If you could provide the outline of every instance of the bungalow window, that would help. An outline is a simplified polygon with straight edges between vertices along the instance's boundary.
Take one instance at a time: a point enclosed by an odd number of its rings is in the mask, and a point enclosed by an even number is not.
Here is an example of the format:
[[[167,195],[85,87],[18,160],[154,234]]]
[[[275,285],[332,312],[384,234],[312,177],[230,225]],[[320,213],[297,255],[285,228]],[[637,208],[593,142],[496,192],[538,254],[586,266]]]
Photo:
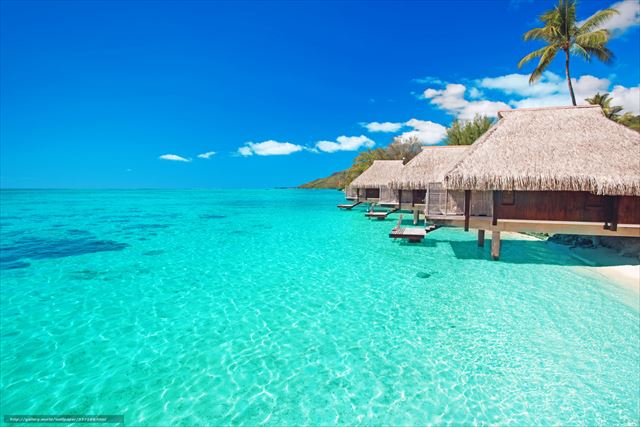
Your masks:
[[[502,197],[501,204],[504,205],[514,205],[515,203],[515,192],[513,191],[503,191],[502,193]]]
[[[413,203],[416,204],[424,204],[425,202],[426,194],[426,190],[413,190]]]
[[[370,189],[366,189],[365,192],[365,198],[370,199],[379,198],[380,196],[380,189],[378,188],[372,188]]]

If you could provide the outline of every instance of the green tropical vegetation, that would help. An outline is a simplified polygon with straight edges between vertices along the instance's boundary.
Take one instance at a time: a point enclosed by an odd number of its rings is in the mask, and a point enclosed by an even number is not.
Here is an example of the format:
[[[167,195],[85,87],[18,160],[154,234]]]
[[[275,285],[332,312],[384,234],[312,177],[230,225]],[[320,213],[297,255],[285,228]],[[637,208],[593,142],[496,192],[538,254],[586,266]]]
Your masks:
[[[493,125],[494,120],[484,115],[476,115],[472,120],[466,121],[461,121],[457,119],[452,122],[451,126],[447,131],[447,137],[445,141],[447,145],[471,145]]]
[[[635,115],[630,112],[623,114],[621,114],[623,107],[619,106],[611,106],[612,99],[609,93],[599,94],[601,93],[597,93],[593,97],[584,99],[590,104],[602,106],[601,107],[606,117],[632,129],[640,132],[640,115]]]
[[[618,118],[617,122],[634,130],[640,132],[640,115],[635,115],[630,112],[628,112]]]
[[[573,105],[577,105],[570,75],[570,59],[571,55],[579,56],[588,61],[594,56],[604,63],[610,63],[615,55],[605,46],[609,40],[610,34],[608,30],[601,28],[602,24],[618,13],[616,9],[604,9],[597,12],[580,24],[576,17],[576,0],[559,0],[558,4],[552,9],[542,14],[539,18],[543,25],[542,27],[531,29],[524,34],[524,41],[535,40],[545,42],[545,46],[534,51],[522,58],[518,64],[519,68],[535,58],[540,58],[537,66],[531,74],[529,82],[533,83],[540,78],[559,52],[564,52],[566,78]]]
[[[612,99],[609,93],[600,94],[598,91],[594,96],[590,98],[586,98],[585,101],[592,105],[599,105],[602,109],[605,116],[610,119],[616,121],[620,117],[620,113],[624,108],[620,106],[611,106]]]

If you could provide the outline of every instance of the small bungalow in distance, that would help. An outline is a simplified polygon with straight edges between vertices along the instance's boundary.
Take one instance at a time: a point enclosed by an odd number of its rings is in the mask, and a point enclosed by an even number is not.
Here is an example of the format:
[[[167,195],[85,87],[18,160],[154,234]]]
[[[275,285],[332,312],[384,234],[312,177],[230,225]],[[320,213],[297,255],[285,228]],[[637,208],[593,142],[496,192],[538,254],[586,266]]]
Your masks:
[[[349,184],[345,191],[347,199],[355,200],[355,204],[337,205],[341,208],[348,209],[361,203],[373,203],[384,206],[389,206],[395,208],[399,207],[398,192],[389,187],[391,180],[399,174],[403,167],[403,160],[375,160],[372,165]]]
[[[536,232],[609,236],[627,236],[640,237],[640,134],[605,117],[599,106],[579,106],[524,109],[500,111],[498,122],[473,144],[467,153],[444,177],[445,188],[464,192],[464,215],[427,214],[428,220],[441,224],[477,229],[479,246],[484,242],[484,230],[492,230],[491,255],[496,260],[500,255],[500,231]],[[490,194],[492,202],[490,217],[472,215],[473,198],[480,194]]]
[[[464,198],[464,191],[449,191],[443,187],[444,175],[462,158],[470,146],[424,146],[422,151],[402,168],[401,173],[391,181],[391,188],[398,190],[398,197],[401,201],[401,210],[414,211],[414,224],[418,221],[420,212],[442,215],[462,213]],[[476,197],[474,211],[476,215],[488,214],[488,207],[481,204],[482,197]]]

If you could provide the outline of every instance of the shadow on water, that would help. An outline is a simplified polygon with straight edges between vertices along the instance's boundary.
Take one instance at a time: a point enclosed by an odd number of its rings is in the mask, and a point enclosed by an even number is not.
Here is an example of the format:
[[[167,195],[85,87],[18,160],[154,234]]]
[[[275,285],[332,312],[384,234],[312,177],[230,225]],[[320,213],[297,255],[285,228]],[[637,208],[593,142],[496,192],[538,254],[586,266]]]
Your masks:
[[[157,229],[161,229],[168,228],[171,226],[168,224],[137,224],[133,225],[125,226],[122,228],[125,230],[140,230]]]
[[[22,260],[28,259],[42,259],[61,258],[99,252],[112,251],[119,251],[128,247],[128,244],[109,240],[101,240],[88,238],[62,239],[51,239],[36,237],[25,237],[18,240],[13,244],[0,248],[0,269],[4,270],[9,269],[24,268],[30,265]]]
[[[152,250],[144,252],[143,251],[142,255],[149,256],[155,256],[163,254],[166,251],[162,250]]]
[[[227,217],[226,215],[207,214],[201,214],[199,217],[202,219],[223,219]]]
[[[561,265],[568,266],[584,266],[585,262],[568,254],[564,254],[550,248],[546,241],[540,240],[515,240],[503,239],[501,242],[501,249],[499,262],[517,264]],[[454,256],[458,259],[465,260],[490,260],[490,248],[491,244],[490,237],[485,241],[485,247],[478,247],[476,240],[458,241],[444,239],[440,239],[432,235],[427,238],[435,243],[449,244],[454,252]],[[606,266],[625,265],[625,262],[617,259],[612,259],[607,261],[596,264],[596,266]]]

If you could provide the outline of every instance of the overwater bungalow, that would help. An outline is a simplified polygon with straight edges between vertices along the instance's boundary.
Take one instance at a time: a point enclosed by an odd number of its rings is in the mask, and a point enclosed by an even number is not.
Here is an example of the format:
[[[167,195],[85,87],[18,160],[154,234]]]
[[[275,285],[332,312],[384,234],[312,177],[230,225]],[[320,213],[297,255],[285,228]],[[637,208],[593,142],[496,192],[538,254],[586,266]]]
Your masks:
[[[500,231],[537,232],[608,236],[640,236],[640,134],[605,117],[599,106],[580,106],[509,110],[500,112],[498,122],[473,144],[465,155],[444,177],[444,186],[450,191],[464,191],[463,213],[452,214],[427,214],[428,219],[436,223],[477,229],[479,246],[484,243],[484,230],[492,230],[491,255],[496,260],[500,255]],[[490,195],[491,202],[490,217],[474,215],[472,210],[473,200],[479,194]]]
[[[356,201],[351,205],[339,205],[339,207],[346,207],[361,203],[369,203],[397,208],[399,204],[398,191],[391,189],[389,185],[392,179],[400,174],[403,167],[403,160],[375,160],[371,166],[355,179],[351,183],[345,191],[347,198]]]
[[[455,214],[462,211],[464,200],[464,191],[448,190],[443,185],[445,175],[463,156],[470,146],[425,146],[420,153],[405,165],[397,176],[391,182],[390,187],[398,192],[398,197],[401,201],[401,210],[414,211],[414,223],[417,222],[419,213],[424,212],[434,215],[442,215]],[[481,209],[490,209],[490,207],[479,205],[483,197],[476,197],[474,209],[477,215],[488,214]]]

